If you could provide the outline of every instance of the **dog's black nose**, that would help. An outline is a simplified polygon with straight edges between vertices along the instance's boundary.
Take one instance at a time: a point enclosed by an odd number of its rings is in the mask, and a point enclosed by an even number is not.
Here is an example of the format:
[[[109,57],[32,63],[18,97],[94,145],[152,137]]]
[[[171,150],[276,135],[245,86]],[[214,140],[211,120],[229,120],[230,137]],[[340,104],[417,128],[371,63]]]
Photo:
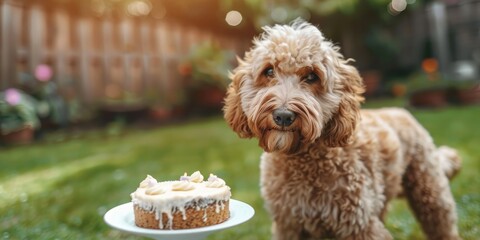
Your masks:
[[[283,108],[279,109],[277,109],[273,111],[273,119],[275,123],[279,126],[283,127],[290,126],[294,121],[296,117],[295,113],[287,109]]]

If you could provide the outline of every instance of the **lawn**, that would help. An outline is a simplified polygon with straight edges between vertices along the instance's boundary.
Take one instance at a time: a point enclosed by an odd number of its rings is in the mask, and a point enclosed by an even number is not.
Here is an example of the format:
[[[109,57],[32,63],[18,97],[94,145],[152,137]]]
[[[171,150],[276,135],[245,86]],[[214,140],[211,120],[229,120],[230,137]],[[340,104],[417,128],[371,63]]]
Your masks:
[[[146,175],[150,174],[160,180],[176,179],[185,172],[200,170],[205,176],[212,172],[225,179],[232,189],[233,198],[249,203],[255,208],[256,214],[251,220],[237,227],[214,234],[208,239],[270,239],[270,222],[259,193],[259,156],[262,152],[255,140],[240,139],[226,125],[220,116],[205,120],[151,129],[126,129],[119,131],[96,130],[85,133],[78,133],[79,137],[60,142],[46,141],[22,147],[0,149],[0,238],[5,239],[140,239],[112,229],[103,222],[103,216],[110,208],[130,201],[129,195]],[[464,160],[462,172],[451,184],[458,206],[460,232],[464,239],[478,239],[480,235],[480,174],[480,128],[479,124],[480,106],[435,110],[413,110],[414,115],[432,134],[437,144],[446,144],[458,149]],[[397,239],[424,239],[404,200],[395,200],[387,220],[387,226]],[[384,101],[369,103],[366,107],[375,107],[393,104]]]

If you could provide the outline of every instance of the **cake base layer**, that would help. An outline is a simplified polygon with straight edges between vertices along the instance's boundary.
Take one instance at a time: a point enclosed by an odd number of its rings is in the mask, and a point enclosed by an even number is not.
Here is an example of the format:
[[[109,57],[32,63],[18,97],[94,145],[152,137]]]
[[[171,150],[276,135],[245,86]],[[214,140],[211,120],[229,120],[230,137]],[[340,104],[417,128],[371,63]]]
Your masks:
[[[229,206],[229,201],[222,201],[221,207],[218,203],[210,204],[203,208],[199,208],[195,206],[187,207],[183,213],[180,211],[173,211],[170,218],[166,213],[162,213],[161,220],[156,218],[156,211],[148,211],[134,204],[134,213],[136,226],[144,228],[157,229],[188,229],[208,226],[221,223],[225,221],[230,217]]]

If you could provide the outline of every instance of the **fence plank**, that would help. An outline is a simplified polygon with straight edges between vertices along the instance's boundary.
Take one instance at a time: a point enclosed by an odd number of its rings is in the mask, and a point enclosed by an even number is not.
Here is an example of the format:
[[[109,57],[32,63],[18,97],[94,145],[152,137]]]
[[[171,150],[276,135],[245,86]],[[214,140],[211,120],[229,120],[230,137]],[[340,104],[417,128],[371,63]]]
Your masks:
[[[90,63],[89,54],[89,32],[88,23],[87,19],[78,19],[76,23],[76,29],[78,41],[79,52],[78,56],[79,60],[79,78],[80,82],[81,94],[80,94],[85,102],[91,102],[92,96],[91,85],[89,81],[89,67]]]
[[[28,13],[30,17],[29,20],[29,35],[28,58],[29,68],[33,73],[36,66],[43,62],[44,58],[43,54],[45,45],[45,15],[40,6],[34,5],[29,9]]]
[[[67,59],[67,54],[69,47],[70,40],[69,30],[69,20],[68,16],[63,10],[58,10],[54,12],[54,26],[55,31],[53,51],[55,69],[54,67],[54,73],[55,79],[59,86],[66,84],[66,80],[70,77],[67,73],[68,62]]]
[[[157,37],[156,41],[158,42],[158,54],[160,58],[160,74],[159,85],[160,89],[158,89],[161,96],[162,97],[166,96],[168,92],[167,89],[169,88],[168,84],[169,82],[168,80],[170,77],[168,65],[168,60],[169,56],[168,45],[167,32],[166,25],[162,23],[158,25],[157,24],[157,29],[156,33]]]
[[[13,6],[6,4],[1,4],[0,7],[1,24],[0,35],[1,33],[0,40],[0,54],[1,52],[0,61],[0,87],[3,89],[9,87],[9,84],[7,80],[11,78],[11,71],[9,71],[11,63],[11,59],[12,55],[10,46],[11,42],[11,33],[10,28],[11,30],[10,20],[12,17],[12,10]]]
[[[22,9],[18,6],[5,4],[2,8],[2,37],[1,35],[2,40],[0,49],[2,53],[1,60],[1,72],[0,76],[2,84],[2,89],[10,86],[15,86],[17,83],[17,76],[16,72],[17,66],[17,53],[18,43],[20,40],[20,33],[22,17]]]
[[[150,39],[150,27],[147,22],[143,21],[142,21],[140,25],[140,39],[142,56],[141,57],[141,75],[142,73],[141,82],[141,91],[143,96],[145,96],[149,97],[146,93],[147,86],[149,85],[149,79],[151,79],[149,72],[150,61],[151,55],[150,56],[151,51],[150,46],[151,48]]]
[[[111,85],[111,73],[110,68],[111,70],[112,52],[112,48],[114,44],[112,40],[112,33],[113,35],[112,28],[113,30],[112,20],[108,18],[102,20],[102,27],[101,29],[102,31],[101,37],[103,53],[102,61],[103,73],[102,77],[105,88]],[[106,93],[106,91],[105,90],[101,93],[104,97]]]

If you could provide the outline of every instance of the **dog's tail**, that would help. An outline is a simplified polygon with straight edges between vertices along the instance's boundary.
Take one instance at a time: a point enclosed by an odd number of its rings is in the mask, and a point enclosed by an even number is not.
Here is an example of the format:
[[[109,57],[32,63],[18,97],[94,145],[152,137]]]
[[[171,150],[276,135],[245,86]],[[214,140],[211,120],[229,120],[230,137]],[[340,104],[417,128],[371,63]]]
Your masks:
[[[461,167],[461,158],[456,150],[452,148],[445,146],[440,146],[437,150],[437,154],[440,166],[443,171],[449,179],[451,179],[460,171]]]

